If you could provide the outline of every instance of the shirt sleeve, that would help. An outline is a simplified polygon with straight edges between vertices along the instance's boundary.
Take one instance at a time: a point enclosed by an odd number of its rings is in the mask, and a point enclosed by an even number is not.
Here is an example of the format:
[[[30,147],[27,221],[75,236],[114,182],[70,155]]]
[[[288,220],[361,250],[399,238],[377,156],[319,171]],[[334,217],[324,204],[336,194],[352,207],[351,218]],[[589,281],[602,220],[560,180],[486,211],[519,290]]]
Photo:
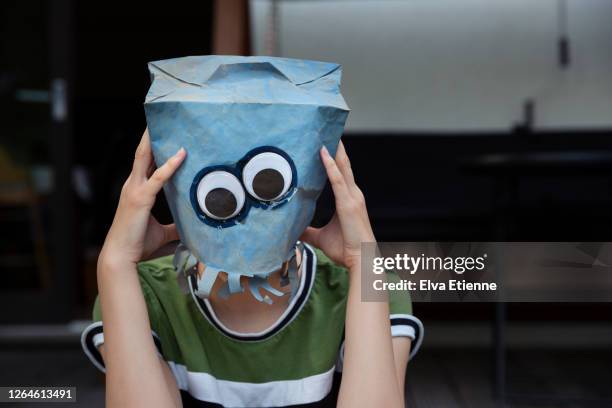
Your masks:
[[[424,335],[424,327],[421,321],[413,315],[412,304],[409,292],[403,291],[389,291],[389,303],[391,331],[392,337],[408,337],[412,339],[410,357],[413,358],[417,353],[422,343]],[[392,272],[387,272],[387,282],[399,282],[400,279],[396,273]]]
[[[92,316],[94,322],[85,328],[81,336],[81,344],[85,354],[96,368],[105,373],[105,365],[98,348],[104,343],[104,334],[101,310],[99,301],[99,297],[97,297],[94,304]],[[140,282],[144,298],[147,305],[148,314],[152,331],[152,336],[159,355],[162,355],[161,341],[157,333],[163,321],[165,315],[159,301],[149,285],[141,276]]]
[[[405,291],[388,291],[389,295],[389,302],[391,333],[392,337],[409,337],[411,340],[411,348],[409,358],[410,360],[416,355],[420,348],[424,337],[424,327],[421,321],[413,315],[411,298],[409,293]],[[336,365],[336,371],[342,372],[344,360],[344,339],[341,344]],[[387,272],[387,282],[395,282],[401,280],[395,272]]]

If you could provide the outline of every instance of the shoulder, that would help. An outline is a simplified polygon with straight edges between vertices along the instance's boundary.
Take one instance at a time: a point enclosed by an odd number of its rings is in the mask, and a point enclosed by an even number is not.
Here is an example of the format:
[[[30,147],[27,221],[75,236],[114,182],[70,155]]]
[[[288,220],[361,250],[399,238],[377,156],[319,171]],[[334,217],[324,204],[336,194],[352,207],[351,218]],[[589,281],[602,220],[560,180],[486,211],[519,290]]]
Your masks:
[[[156,292],[163,288],[167,290],[176,286],[178,290],[177,279],[177,274],[173,264],[173,255],[170,255],[141,262],[138,265],[138,273],[143,290]]]
[[[148,279],[167,279],[171,273],[174,274],[173,255],[169,255],[162,257],[153,259],[141,262],[138,265],[138,272],[141,278]]]
[[[313,292],[314,301],[324,311],[325,318],[329,320],[332,309],[337,311],[337,317],[344,320],[344,316],[349,284],[348,279],[348,271],[343,267],[336,264],[320,250],[309,246],[316,258],[316,288]],[[412,341],[410,357],[414,356],[420,348],[424,334],[424,328],[422,322],[413,315],[412,303],[409,293],[392,291],[389,294],[389,305],[391,332],[392,337],[409,337]],[[386,278],[390,281],[398,281],[399,277],[394,273],[387,273]],[[343,306],[338,309],[334,306]]]
[[[316,262],[316,268],[317,280],[321,280],[330,290],[334,290],[342,292],[347,292],[348,288],[348,271],[343,267],[336,264],[319,249],[312,246],[308,248],[313,252]]]
[[[187,304],[188,297],[186,291],[180,286],[178,276],[173,264],[173,256],[171,255],[142,262],[138,264],[138,273],[144,297],[148,307],[151,320],[164,317],[176,319],[188,313]]]
[[[336,264],[322,251],[315,247],[307,245],[310,254],[314,261],[313,271],[315,275],[315,281],[313,291],[314,302],[331,303],[344,303],[348,294],[348,272],[345,268]]]

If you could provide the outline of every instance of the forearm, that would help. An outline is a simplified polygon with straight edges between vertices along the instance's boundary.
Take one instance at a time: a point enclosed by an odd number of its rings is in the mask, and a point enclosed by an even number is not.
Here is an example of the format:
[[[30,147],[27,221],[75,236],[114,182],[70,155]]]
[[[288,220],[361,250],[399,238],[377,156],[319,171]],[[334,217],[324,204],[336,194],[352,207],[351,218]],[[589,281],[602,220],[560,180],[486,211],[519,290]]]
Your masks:
[[[365,242],[375,242],[375,238],[370,224],[364,195],[356,184],[349,160],[342,142],[339,142],[335,161],[325,146],[321,148],[321,157],[334,193],[336,206],[336,213],[330,222],[323,228],[308,228],[303,235],[303,239],[322,249],[331,259],[349,268],[349,287],[346,310],[343,375],[338,398],[338,407],[402,407],[404,404],[397,375],[401,370],[397,369],[392,343],[388,302],[361,302],[361,245]],[[407,367],[405,363],[397,359],[397,366]]]
[[[349,289],[346,313],[343,375],[338,402],[338,407],[370,407],[374,406],[397,407],[403,407],[402,395],[396,376],[396,372],[389,319],[389,309],[388,302],[361,302],[361,282],[359,270],[350,270],[349,275]]]
[[[139,407],[167,407],[181,405],[175,385],[169,384],[164,375],[163,361],[159,357],[152,336],[146,304],[142,292],[135,264],[128,262],[121,264],[112,262],[101,257],[98,267],[98,283],[105,337],[104,358],[106,367],[107,403],[108,407]]]

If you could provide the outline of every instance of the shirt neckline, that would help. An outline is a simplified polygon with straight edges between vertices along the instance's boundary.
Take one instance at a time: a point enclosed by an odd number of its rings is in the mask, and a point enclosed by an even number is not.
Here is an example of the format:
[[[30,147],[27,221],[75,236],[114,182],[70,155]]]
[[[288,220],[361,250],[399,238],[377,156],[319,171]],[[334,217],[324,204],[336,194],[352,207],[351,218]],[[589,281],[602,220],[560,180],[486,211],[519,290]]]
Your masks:
[[[308,299],[313,285],[316,272],[316,253],[305,243],[302,255],[302,270],[299,287],[293,299],[280,317],[269,327],[259,332],[238,332],[230,329],[221,322],[216,315],[213,308],[208,299],[202,299],[196,295],[193,287],[196,285],[195,276],[190,276],[189,283],[189,288],[193,299],[199,310],[211,325],[224,335],[235,340],[246,341],[260,341],[265,340],[273,336],[285,328],[296,318]]]

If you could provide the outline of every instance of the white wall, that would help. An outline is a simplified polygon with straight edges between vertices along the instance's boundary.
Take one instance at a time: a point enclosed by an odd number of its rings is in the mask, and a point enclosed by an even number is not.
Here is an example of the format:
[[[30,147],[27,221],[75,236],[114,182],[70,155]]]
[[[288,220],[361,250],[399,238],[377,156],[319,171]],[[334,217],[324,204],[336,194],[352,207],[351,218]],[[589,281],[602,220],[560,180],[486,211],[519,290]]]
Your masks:
[[[546,128],[612,126],[612,0],[569,0],[569,25],[572,50],[572,64],[568,71],[559,70],[557,62],[557,0],[330,0],[326,1],[286,0],[279,3],[280,56],[334,61],[343,64],[343,93],[352,110],[347,128],[354,131],[414,131],[501,130],[509,128],[522,117],[522,103],[527,98],[534,98],[537,105],[536,126]],[[268,29],[270,2],[266,0],[251,0],[254,54],[266,54],[265,40]]]

